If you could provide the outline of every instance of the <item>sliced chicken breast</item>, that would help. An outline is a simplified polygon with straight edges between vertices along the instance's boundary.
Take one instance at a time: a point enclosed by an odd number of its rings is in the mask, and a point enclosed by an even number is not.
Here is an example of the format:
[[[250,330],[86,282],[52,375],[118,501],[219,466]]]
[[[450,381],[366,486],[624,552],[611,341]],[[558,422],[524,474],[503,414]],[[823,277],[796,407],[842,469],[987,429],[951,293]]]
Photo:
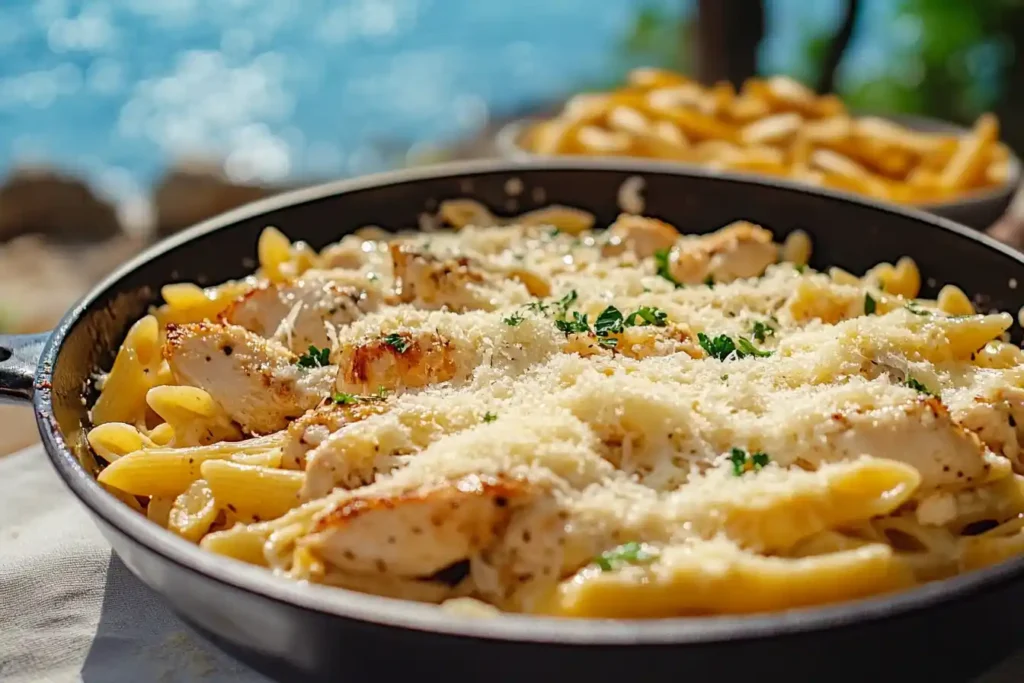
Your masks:
[[[259,434],[271,433],[285,428],[290,420],[299,417],[331,393],[336,368],[328,367],[304,369],[296,364],[297,357],[281,345],[263,338],[239,326],[204,323],[168,326],[163,354],[177,383],[201,388],[208,392],[230,417],[248,433]]]
[[[875,410],[834,413],[830,424],[823,425],[819,439],[805,439],[791,450],[798,458],[814,464],[852,459],[864,454],[903,462],[917,469],[922,479],[921,490],[940,487],[955,488],[970,486],[984,478],[994,458],[977,435],[956,423],[938,398],[927,398],[902,406]]]
[[[267,285],[250,291],[229,307],[222,317],[224,322],[240,326],[263,337],[275,337],[296,353],[302,353],[311,345],[319,348],[331,346],[324,322],[340,327],[352,322],[375,308],[375,303],[364,289],[342,284],[330,278],[323,271],[309,272],[291,282]]]
[[[353,403],[337,403],[333,400],[326,401],[293,422],[288,426],[285,442],[282,448],[282,466],[287,469],[305,470],[307,465],[307,454],[344,426],[385,411],[388,407],[384,400],[365,400],[361,397],[353,397]]]
[[[472,475],[431,487],[394,494],[357,494],[320,515],[310,535],[300,540],[300,545],[307,547],[335,569],[349,574],[410,578],[427,578],[455,564],[469,559],[494,542],[504,531],[515,508],[529,497],[528,484],[516,480]]]
[[[711,279],[716,282],[728,282],[736,279],[755,277],[763,274],[766,268],[777,260],[778,249],[772,238],[772,233],[758,226],[745,221],[739,221],[712,233],[697,237],[686,237],[673,248],[669,255],[669,267],[673,278],[685,284],[699,284]]]
[[[454,358],[455,351],[450,342],[436,333],[419,331],[388,334],[374,339],[343,346],[338,356],[337,363],[339,367],[337,382],[338,391],[356,394],[369,394],[379,391],[381,387],[390,390],[401,388],[416,388],[447,381],[455,376],[457,369]]]

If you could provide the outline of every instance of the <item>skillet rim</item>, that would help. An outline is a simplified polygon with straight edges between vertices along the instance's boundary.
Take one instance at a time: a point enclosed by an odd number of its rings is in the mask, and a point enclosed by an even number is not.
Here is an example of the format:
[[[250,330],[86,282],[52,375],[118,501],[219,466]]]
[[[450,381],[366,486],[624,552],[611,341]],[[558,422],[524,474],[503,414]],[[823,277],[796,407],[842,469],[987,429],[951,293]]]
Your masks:
[[[495,620],[467,617],[442,611],[437,606],[287,580],[262,568],[210,553],[154,525],[102,489],[71,452],[54,417],[50,383],[54,366],[68,333],[103,292],[159,256],[195,238],[269,212],[356,191],[449,177],[511,174],[533,171],[606,172],[705,178],[827,197],[915,220],[981,244],[1012,259],[1024,269],[1024,255],[975,230],[920,210],[892,205],[840,191],[813,188],[785,179],[751,177],[710,169],[680,168],[678,164],[641,159],[586,159],[556,158],[524,160],[490,159],[432,165],[334,181],[277,195],[208,219],[150,247],[106,277],[67,312],[46,342],[37,369],[33,406],[38,427],[47,455],[63,482],[97,519],[165,561],[210,580],[276,602],[318,613],[384,626],[453,636],[509,642],[583,646],[668,645],[695,645],[759,639],[855,626],[963,600],[1007,582],[1024,579],[1024,555],[991,567],[903,591],[854,601],[762,614],[675,618],[651,620],[577,619],[505,614]]]

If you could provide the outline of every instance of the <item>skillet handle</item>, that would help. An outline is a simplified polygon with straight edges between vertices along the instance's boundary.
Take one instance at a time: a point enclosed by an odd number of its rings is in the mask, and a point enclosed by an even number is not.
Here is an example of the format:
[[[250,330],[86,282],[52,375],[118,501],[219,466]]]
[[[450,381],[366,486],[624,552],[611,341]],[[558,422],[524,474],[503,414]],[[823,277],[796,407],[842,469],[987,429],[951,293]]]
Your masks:
[[[31,401],[33,395],[35,374],[42,353],[43,347],[49,336],[49,332],[41,334],[15,335],[0,335],[0,404],[9,403],[22,403]]]

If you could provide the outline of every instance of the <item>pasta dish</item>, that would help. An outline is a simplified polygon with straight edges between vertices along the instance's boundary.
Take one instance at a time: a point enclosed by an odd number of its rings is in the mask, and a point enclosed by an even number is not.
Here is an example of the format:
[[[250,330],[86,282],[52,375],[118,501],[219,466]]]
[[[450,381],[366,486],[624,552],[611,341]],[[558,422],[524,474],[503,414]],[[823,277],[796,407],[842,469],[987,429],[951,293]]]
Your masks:
[[[993,113],[980,115],[971,130],[960,135],[947,131],[927,132],[874,116],[853,116],[835,94],[819,95],[785,76],[748,79],[739,91],[726,81],[707,88],[681,74],[659,69],[641,68],[630,72],[624,85],[610,92],[581,93],[569,99],[556,116],[531,123],[514,144],[526,151],[542,155],[633,156],[692,163],[718,169],[788,178],[816,186],[835,188],[901,204],[932,204],[951,201],[981,191],[1007,185],[1016,174],[1009,149],[999,142],[999,122]]]
[[[92,408],[88,442],[105,465],[97,477],[102,486],[157,524],[208,551],[266,568],[292,579],[429,603],[474,614],[514,612],[572,617],[641,618],[776,611],[892,592],[1001,561],[1024,550],[1024,463],[1019,445],[1024,417],[1024,356],[1008,339],[1011,314],[978,312],[962,290],[947,284],[933,300],[918,298],[922,275],[909,257],[861,273],[810,269],[811,240],[799,230],[782,239],[749,222],[736,222],[707,235],[683,235],[661,220],[625,213],[604,230],[584,211],[555,206],[501,220],[470,199],[443,202],[433,230],[393,234],[368,226],[319,251],[268,226],[258,240],[258,268],[251,277],[203,289],[187,282],[162,288],[163,303],[131,326]]]

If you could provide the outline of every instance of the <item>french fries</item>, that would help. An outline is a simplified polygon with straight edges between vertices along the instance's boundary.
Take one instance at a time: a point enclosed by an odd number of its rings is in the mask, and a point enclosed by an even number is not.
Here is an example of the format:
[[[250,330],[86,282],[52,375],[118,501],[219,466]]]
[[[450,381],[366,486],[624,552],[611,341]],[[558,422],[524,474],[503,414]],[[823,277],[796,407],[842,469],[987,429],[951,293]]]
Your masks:
[[[662,69],[638,68],[628,74],[624,88],[606,93],[583,93],[571,98],[557,117],[534,124],[519,141],[527,151],[544,155],[638,156],[701,164],[721,169],[791,178],[815,185],[833,187],[899,203],[925,204],[942,202],[977,190],[1006,184],[1011,172],[1010,151],[999,142],[999,123],[993,114],[982,114],[969,132],[961,136],[917,131],[879,117],[852,117],[836,95],[820,95],[784,76],[748,80],[738,92],[728,82],[705,87],[683,75]]]

